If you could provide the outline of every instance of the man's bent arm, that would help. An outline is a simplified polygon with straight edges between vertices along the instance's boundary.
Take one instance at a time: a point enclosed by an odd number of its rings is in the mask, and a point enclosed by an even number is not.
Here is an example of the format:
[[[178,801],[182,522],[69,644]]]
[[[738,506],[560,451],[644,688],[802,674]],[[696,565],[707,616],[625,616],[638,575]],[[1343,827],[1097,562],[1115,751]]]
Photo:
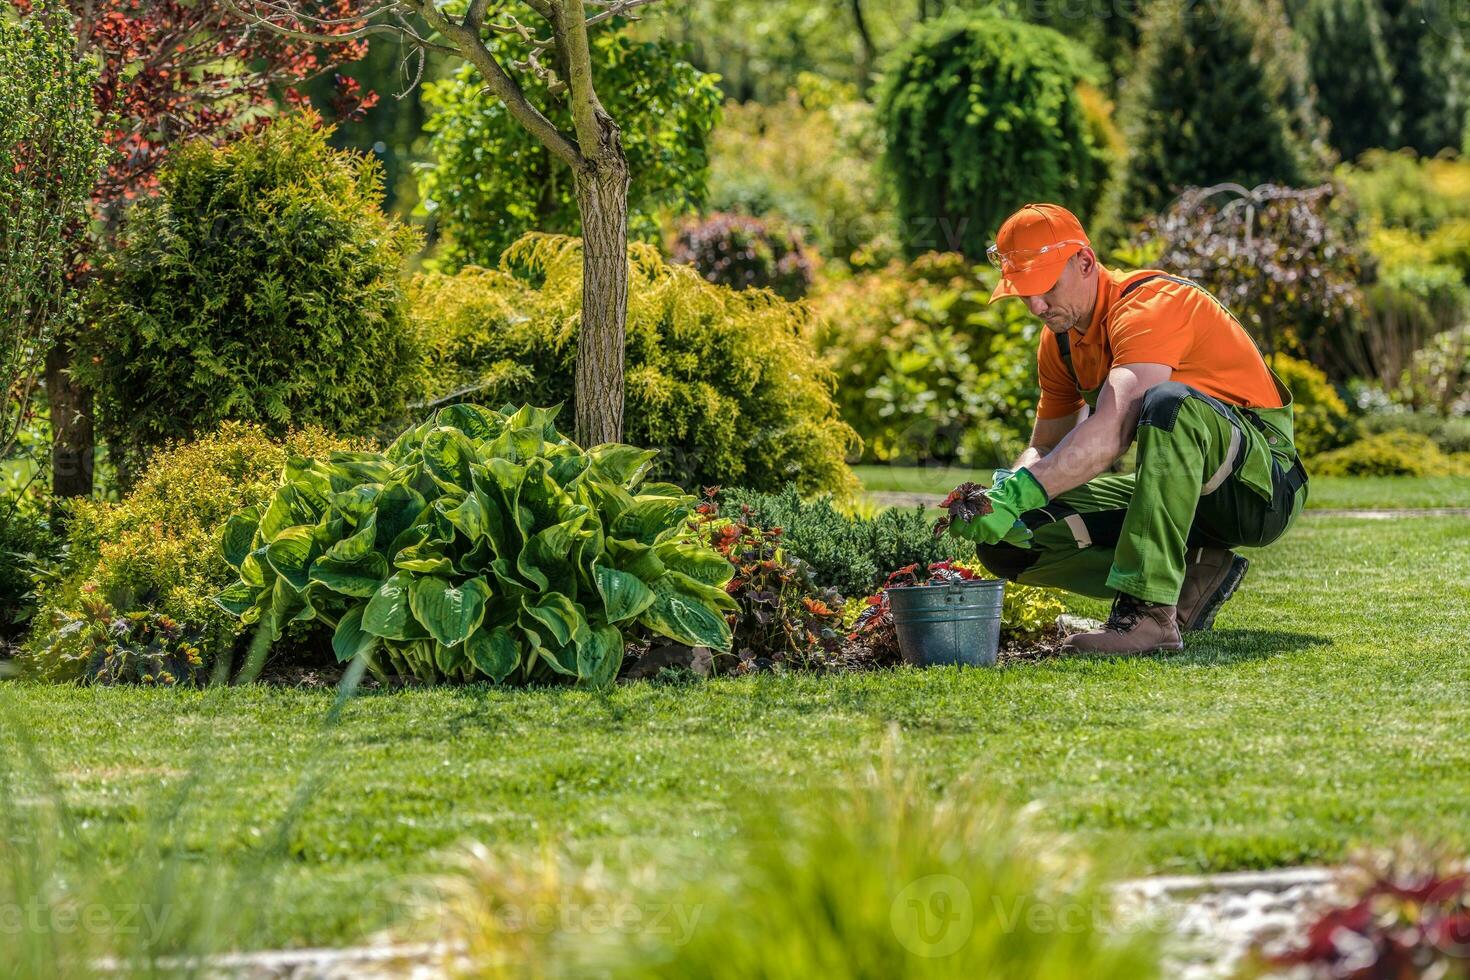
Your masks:
[[[1136,363],[1112,368],[1099,396],[1097,410],[1068,433],[1052,451],[1026,466],[1050,498],[1081,485],[1106,471],[1127,449],[1135,433],[1144,395],[1149,388],[1169,380],[1173,370],[1167,364]]]
[[[1016,460],[1011,467],[1012,471],[1023,467],[1032,467],[1048,453],[1052,451],[1086,416],[1086,406],[1069,415],[1050,419],[1037,418],[1034,424],[1029,446]]]

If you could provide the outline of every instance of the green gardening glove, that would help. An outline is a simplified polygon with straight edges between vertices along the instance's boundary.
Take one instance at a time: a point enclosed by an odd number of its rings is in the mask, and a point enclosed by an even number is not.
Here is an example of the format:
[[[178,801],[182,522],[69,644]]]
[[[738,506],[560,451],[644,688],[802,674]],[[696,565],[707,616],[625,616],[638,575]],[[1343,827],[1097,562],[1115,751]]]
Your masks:
[[[990,513],[967,521],[954,521],[949,532],[981,544],[991,545],[1016,536],[1015,527],[1023,513],[1045,506],[1049,501],[1048,495],[1029,470],[1023,467],[1003,481],[986,492],[992,508]]]

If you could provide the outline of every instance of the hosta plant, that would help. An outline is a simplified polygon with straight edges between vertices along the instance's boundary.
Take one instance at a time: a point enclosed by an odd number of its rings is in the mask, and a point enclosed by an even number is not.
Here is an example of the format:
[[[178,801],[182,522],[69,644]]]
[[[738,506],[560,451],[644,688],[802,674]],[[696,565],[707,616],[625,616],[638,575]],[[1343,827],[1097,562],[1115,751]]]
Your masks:
[[[289,459],[282,485],[267,505],[234,515],[222,531],[222,551],[241,578],[216,598],[221,606],[277,636],[291,621],[320,619],[334,629],[333,647],[340,662],[363,656],[372,669],[430,681],[449,679],[523,683],[568,678],[599,686],[615,678],[624,653],[623,628],[637,624],[680,643],[728,652],[732,637],[723,615],[735,605],[723,587],[733,574],[730,563],[699,541],[686,523],[695,501],[671,484],[641,482],[655,452],[613,443],[583,450],[556,430],[553,410],[528,407],[509,413],[456,404],[403,433],[385,452],[335,452],[322,459]]]

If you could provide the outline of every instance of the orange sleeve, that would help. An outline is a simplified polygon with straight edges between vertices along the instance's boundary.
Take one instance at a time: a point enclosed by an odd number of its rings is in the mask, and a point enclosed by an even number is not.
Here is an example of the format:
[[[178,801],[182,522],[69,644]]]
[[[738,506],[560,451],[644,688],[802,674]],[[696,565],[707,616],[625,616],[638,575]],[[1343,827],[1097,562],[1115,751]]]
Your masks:
[[[1131,299],[1113,315],[1108,335],[1113,367],[1136,363],[1158,363],[1177,370],[1193,343],[1192,304],[1201,297],[1178,292],[1194,288],[1170,283],[1155,288],[1150,284],[1139,289],[1140,296]]]
[[[1085,404],[1074,379],[1062,362],[1055,334],[1049,329],[1043,328],[1041,341],[1038,347],[1038,378],[1041,392],[1037,408],[1037,419],[1052,419],[1066,417],[1076,413]]]

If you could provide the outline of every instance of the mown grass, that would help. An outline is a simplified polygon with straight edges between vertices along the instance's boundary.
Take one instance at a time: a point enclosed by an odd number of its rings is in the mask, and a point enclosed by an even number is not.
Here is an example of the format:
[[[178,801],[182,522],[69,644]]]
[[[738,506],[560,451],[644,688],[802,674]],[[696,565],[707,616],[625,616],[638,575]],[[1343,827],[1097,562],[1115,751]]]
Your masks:
[[[1307,508],[1399,509],[1437,507],[1470,507],[1470,477],[1312,477]],[[852,467],[866,492],[901,492],[943,495],[961,482],[978,479],[988,483],[991,469],[979,471],[958,467],[931,467],[865,465]]]
[[[1056,659],[993,670],[900,671],[831,677],[756,677],[685,686],[633,685],[602,694],[572,690],[501,691],[481,687],[368,694],[347,705],[340,726],[322,727],[332,693],[261,687],[210,693],[8,685],[0,751],[14,755],[20,737],[32,741],[76,812],[92,862],[121,871],[140,846],[160,791],[195,771],[200,777],[172,850],[204,865],[244,862],[277,827],[303,780],[323,780],[292,833],[265,905],[263,943],[344,943],[384,923],[400,876],[431,870],[439,853],[470,837],[516,853],[555,840],[578,858],[628,866],[651,861],[688,875],[721,865],[741,801],[771,791],[803,795],[873,765],[891,728],[900,731],[902,756],[931,792],[973,779],[983,798],[1041,802],[1039,822],[1116,856],[1133,872],[1259,867],[1337,860],[1357,844],[1412,833],[1470,843],[1470,646],[1463,616],[1470,602],[1470,521],[1420,517],[1392,523],[1323,516],[1304,519],[1279,545],[1255,554],[1246,587],[1221,615],[1217,632],[1192,637],[1182,655],[1111,662]]]

